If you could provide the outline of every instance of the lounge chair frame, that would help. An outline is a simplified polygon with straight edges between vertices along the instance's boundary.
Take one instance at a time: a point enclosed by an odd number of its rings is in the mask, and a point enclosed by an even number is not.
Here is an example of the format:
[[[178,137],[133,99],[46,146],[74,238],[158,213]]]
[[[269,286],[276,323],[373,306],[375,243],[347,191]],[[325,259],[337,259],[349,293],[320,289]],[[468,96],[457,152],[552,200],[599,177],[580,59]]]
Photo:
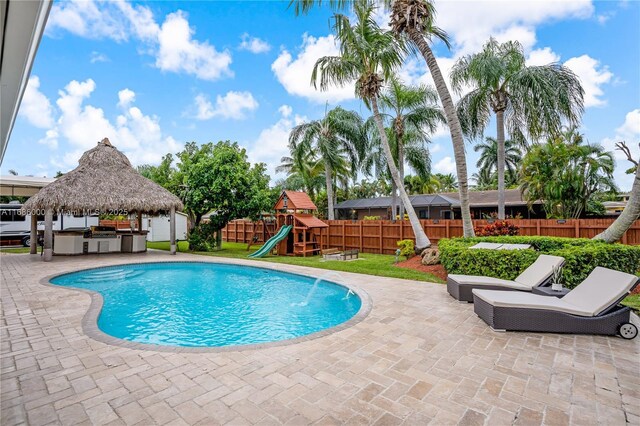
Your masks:
[[[503,285],[483,285],[459,283],[451,278],[447,277],[447,290],[450,295],[459,301],[463,302],[474,303],[474,296],[472,292],[474,288],[477,289],[490,290],[513,291],[523,291],[519,289],[510,288]],[[541,283],[538,287],[545,287],[550,285],[553,278],[551,275],[550,277]]]
[[[600,315],[591,317],[580,316],[551,310],[504,307],[496,307],[478,297],[474,297],[474,312],[494,330],[562,333],[583,334],[618,335],[620,326],[630,321],[631,309],[618,304],[640,284],[639,278],[628,292],[603,311]]]

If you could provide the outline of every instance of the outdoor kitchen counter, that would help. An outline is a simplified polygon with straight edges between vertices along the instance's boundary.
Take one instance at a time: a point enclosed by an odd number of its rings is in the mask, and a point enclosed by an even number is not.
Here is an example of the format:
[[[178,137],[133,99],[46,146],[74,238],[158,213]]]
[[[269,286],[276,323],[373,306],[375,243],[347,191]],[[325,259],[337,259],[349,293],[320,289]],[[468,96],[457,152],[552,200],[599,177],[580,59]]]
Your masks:
[[[146,233],[115,233],[112,235],[90,236],[86,232],[78,231],[59,231],[54,233],[54,254],[59,255],[78,255],[96,253],[134,252],[142,252],[146,251]]]

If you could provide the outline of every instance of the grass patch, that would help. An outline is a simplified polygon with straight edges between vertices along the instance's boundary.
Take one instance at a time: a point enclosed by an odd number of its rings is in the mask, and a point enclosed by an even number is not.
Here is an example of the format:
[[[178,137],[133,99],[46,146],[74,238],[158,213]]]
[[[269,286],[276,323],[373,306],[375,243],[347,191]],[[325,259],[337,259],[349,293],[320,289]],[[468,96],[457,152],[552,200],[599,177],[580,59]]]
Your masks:
[[[394,263],[395,257],[391,255],[360,253],[360,260],[348,261],[324,261],[321,256],[304,257],[282,256],[270,256],[254,260],[267,262],[289,264],[328,270],[340,271],[411,280],[440,283],[444,282],[434,275],[409,269],[396,267]],[[259,246],[252,246],[251,252],[246,250],[247,245],[242,243],[223,242],[222,249],[214,252],[195,252],[194,254],[228,258],[241,258],[246,259],[249,254],[259,248]],[[169,250],[169,242],[148,242],[147,247],[151,249]],[[178,244],[178,252],[188,252],[188,244],[185,240]]]
[[[638,314],[640,315],[640,294],[634,294],[627,296],[622,302],[622,304],[631,308]]]
[[[8,248],[0,249],[1,254],[2,253],[20,254],[29,253],[31,248],[27,247],[20,247],[18,248]]]

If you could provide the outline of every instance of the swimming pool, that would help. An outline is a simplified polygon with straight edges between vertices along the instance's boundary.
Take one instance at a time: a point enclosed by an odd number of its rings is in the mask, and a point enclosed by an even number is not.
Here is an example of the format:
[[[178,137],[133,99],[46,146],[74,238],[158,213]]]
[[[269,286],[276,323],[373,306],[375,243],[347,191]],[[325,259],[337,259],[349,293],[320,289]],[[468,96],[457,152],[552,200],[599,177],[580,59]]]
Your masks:
[[[357,314],[362,305],[361,299],[346,287],[330,282],[299,275],[263,268],[226,264],[190,262],[133,264],[86,270],[58,276],[49,281],[55,285],[77,288],[98,292],[103,297],[103,306],[97,321],[99,329],[105,333],[118,338],[145,344],[191,347],[211,347],[275,342],[303,336],[342,324]]]

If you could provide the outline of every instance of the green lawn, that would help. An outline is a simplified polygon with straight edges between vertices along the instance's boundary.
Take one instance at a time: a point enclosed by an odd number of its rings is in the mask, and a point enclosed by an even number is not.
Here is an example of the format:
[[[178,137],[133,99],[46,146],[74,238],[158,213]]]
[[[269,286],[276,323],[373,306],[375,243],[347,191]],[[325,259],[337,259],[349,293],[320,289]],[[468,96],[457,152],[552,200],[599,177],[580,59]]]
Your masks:
[[[404,279],[442,283],[442,280],[433,275],[404,268],[399,268],[394,265],[394,256],[388,255],[361,253],[360,260],[348,261],[324,261],[321,256],[306,257],[278,256],[271,256],[254,260],[269,262],[290,264],[329,270],[341,271]],[[251,251],[246,250],[247,244],[224,242],[222,250],[211,252],[196,252],[195,254],[229,258],[247,258],[248,254],[258,249],[259,245],[253,246]],[[154,249],[169,250],[169,242],[149,242],[147,246]],[[188,252],[188,245],[187,241],[181,241],[178,248],[182,252]]]
[[[0,249],[0,252],[5,253],[10,253],[17,254],[24,253],[28,253],[30,252],[30,248],[28,247],[21,247],[17,248],[6,248]]]
[[[622,302],[622,304],[631,308],[638,314],[640,315],[640,294],[634,294],[626,297]]]

